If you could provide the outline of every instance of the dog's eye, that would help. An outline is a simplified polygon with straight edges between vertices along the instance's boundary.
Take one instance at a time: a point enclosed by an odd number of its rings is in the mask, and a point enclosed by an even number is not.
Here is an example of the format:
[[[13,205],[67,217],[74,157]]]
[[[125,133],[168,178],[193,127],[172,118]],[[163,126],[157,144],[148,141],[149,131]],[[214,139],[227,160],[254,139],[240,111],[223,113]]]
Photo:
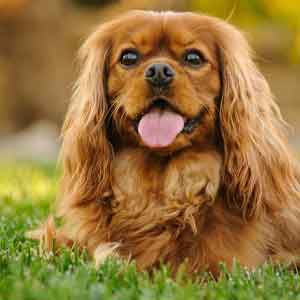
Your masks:
[[[191,49],[193,50],[188,50],[184,55],[184,61],[188,64],[196,67],[201,66],[204,62],[205,64],[205,60],[202,54],[197,50]]]
[[[126,50],[122,52],[120,59],[121,64],[125,66],[132,66],[136,64],[138,62],[139,56],[137,52],[138,51],[132,50]]]

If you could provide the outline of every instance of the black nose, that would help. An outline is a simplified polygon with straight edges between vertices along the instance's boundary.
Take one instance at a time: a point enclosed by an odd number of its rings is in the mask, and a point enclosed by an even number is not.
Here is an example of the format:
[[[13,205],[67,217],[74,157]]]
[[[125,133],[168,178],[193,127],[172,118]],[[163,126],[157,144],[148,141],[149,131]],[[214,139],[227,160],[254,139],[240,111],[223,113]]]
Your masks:
[[[166,86],[171,83],[175,75],[175,71],[173,70],[171,66],[165,63],[154,63],[146,68],[145,73],[145,79],[153,86],[158,87],[162,87]]]

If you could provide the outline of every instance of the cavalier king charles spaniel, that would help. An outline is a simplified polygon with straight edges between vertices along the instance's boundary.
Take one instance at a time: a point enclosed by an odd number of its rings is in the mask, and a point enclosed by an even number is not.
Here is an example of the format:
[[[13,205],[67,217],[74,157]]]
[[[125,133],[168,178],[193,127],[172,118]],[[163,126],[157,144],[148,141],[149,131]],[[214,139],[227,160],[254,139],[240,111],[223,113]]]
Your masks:
[[[87,249],[101,263],[106,256],[114,255],[135,260],[139,269],[151,269],[162,263],[168,263],[174,272],[184,262],[189,273],[207,270],[217,277],[220,262],[224,262],[230,269],[235,258],[243,266],[253,268],[267,261],[297,264],[300,256],[300,168],[287,147],[284,122],[266,81],[253,62],[251,49],[242,34],[231,25],[217,18],[189,13],[132,11],[102,25],[86,41],[80,51],[80,75],[75,87],[74,96],[64,124],[62,154],[64,169],[58,212],[64,222],[62,228],[56,230],[51,219],[34,237],[46,237],[48,248],[54,238],[57,244],[74,245]]]

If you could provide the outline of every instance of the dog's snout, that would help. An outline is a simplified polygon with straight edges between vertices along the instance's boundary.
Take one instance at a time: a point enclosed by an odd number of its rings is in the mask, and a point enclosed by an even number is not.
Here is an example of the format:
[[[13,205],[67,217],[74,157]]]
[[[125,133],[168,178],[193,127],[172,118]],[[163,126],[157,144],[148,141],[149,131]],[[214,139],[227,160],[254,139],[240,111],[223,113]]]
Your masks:
[[[168,64],[164,63],[154,63],[147,67],[145,71],[145,79],[153,86],[158,87],[162,87],[166,86],[171,83],[174,78],[175,74],[175,72],[172,67]]]

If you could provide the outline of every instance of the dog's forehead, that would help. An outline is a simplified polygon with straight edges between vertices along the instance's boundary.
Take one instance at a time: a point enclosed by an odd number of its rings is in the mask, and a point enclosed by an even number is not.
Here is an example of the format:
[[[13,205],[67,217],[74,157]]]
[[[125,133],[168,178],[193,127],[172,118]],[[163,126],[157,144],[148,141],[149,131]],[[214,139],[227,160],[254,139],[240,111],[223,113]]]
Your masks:
[[[117,45],[127,43],[131,43],[140,47],[148,48],[159,47],[166,45],[174,45],[186,47],[198,41],[203,42],[206,44],[213,44],[213,36],[210,28],[206,25],[206,20],[201,18],[200,16],[192,18],[190,14],[178,13],[153,13],[137,19],[133,17],[128,19],[122,23],[119,30],[116,34],[114,38]]]

